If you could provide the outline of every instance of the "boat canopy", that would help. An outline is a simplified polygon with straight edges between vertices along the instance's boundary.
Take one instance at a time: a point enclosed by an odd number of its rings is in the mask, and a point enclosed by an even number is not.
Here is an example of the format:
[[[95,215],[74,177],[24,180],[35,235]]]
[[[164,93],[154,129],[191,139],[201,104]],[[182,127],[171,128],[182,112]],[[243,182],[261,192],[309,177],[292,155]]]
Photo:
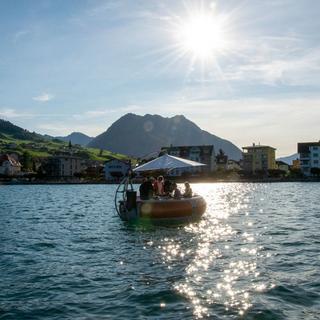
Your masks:
[[[206,166],[206,164],[189,160],[174,156],[166,154],[163,155],[138,167],[132,170],[135,172],[153,171],[160,170],[170,170],[180,168]]]

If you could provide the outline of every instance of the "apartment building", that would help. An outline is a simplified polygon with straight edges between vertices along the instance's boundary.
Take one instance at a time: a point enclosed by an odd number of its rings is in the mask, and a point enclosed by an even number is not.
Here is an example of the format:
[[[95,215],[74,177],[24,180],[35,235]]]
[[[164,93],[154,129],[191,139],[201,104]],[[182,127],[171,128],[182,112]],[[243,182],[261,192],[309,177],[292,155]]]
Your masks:
[[[312,168],[320,168],[320,141],[316,142],[312,142],[298,143],[298,151],[300,158],[300,168],[302,172],[305,176],[311,176],[312,174]]]
[[[243,171],[248,172],[254,173],[258,171],[265,171],[275,169],[277,168],[275,158],[275,151],[276,149],[270,146],[261,145],[257,145],[253,144],[252,146],[243,147],[243,154],[242,152],[243,158]]]

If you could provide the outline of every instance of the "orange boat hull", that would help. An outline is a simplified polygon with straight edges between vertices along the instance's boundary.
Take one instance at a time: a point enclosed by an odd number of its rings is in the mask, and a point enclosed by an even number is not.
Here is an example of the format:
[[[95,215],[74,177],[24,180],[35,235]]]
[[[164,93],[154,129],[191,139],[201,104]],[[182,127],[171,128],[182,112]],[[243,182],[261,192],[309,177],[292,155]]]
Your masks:
[[[206,203],[204,199],[199,196],[189,198],[183,198],[178,200],[174,199],[168,199],[140,201],[137,202],[137,211],[138,217],[142,219],[159,220],[193,220],[201,217],[204,213],[206,209]]]

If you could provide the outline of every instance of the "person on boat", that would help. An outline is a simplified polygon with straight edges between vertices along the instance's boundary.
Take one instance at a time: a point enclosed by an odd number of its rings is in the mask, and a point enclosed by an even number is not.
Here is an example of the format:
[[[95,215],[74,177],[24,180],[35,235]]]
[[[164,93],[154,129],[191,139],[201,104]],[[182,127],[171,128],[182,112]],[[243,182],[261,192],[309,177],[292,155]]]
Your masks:
[[[191,198],[192,196],[192,190],[189,183],[187,182],[185,182],[185,189],[183,195],[183,197],[187,198]]]
[[[154,194],[154,190],[153,185],[152,178],[144,178],[142,183],[139,188],[140,196],[141,200],[148,200],[152,198]]]
[[[173,191],[173,184],[170,180],[166,179],[164,182],[164,195],[169,196],[170,196]]]
[[[181,192],[178,187],[176,183],[173,183],[173,198],[176,199],[180,199],[182,195],[181,196]]]
[[[155,179],[154,186],[155,193],[157,196],[161,196],[164,195],[164,180],[163,176],[159,176],[157,179],[156,181]]]

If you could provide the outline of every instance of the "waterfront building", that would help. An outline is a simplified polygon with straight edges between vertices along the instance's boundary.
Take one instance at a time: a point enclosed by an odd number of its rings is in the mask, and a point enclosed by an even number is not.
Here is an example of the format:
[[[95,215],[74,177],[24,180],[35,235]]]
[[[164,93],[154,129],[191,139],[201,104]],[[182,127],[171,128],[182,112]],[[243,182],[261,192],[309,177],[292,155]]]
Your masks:
[[[246,172],[254,173],[258,171],[264,171],[276,169],[275,152],[275,148],[269,146],[259,145],[255,145],[254,142],[252,146],[243,147],[243,154],[242,152],[243,160],[242,164],[243,166],[243,170]]]
[[[231,159],[229,159],[227,163],[227,170],[239,171],[241,170],[241,166],[239,162]]]
[[[76,173],[80,173],[83,169],[82,164],[82,159],[78,157],[70,155],[56,155],[56,156],[49,157],[47,163],[45,165],[45,171],[47,176],[52,177],[73,177]]]
[[[300,166],[302,173],[306,176],[312,176],[312,168],[320,168],[320,141],[316,142],[312,142],[298,143],[298,152],[300,156]]]
[[[289,172],[289,165],[286,163],[282,161],[276,161],[277,169],[286,172],[287,175]]]
[[[105,170],[105,179],[109,182],[119,182],[128,172],[131,168],[131,162],[130,160],[126,161],[119,160],[114,158],[106,162],[105,165],[104,172]]]
[[[219,152],[216,157],[216,166],[217,170],[226,171],[228,166],[228,156],[224,153],[222,149],[220,149]]]
[[[301,169],[300,168],[300,160],[298,159],[296,159],[292,161],[292,165],[291,168],[295,170]]]
[[[200,167],[195,167],[176,169],[170,171],[168,175],[175,176],[180,176],[187,173],[194,175],[201,173],[208,173],[213,172],[216,168],[216,162],[214,149],[213,145],[202,145],[198,146],[179,146],[161,147],[161,153],[166,153],[170,155],[206,164],[206,166]]]
[[[21,171],[21,165],[17,158],[8,154],[2,154],[4,155],[0,155],[0,174],[8,176],[13,176],[18,175]]]

